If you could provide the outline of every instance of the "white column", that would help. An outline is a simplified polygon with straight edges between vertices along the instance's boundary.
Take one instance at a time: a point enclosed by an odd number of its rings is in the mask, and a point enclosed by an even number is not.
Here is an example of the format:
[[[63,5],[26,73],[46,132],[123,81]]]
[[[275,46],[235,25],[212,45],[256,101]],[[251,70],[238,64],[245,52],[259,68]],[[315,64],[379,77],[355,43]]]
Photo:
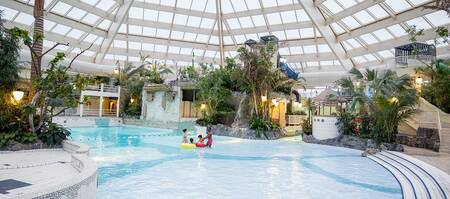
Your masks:
[[[118,95],[116,109],[117,107],[116,113],[116,117],[119,117],[120,113],[119,115],[120,107],[120,99],[121,87],[119,84],[118,89]]]
[[[147,92],[144,88],[141,94],[141,112],[140,119],[144,119],[145,118],[146,106]]]
[[[84,96],[82,91],[81,93],[79,103],[79,114],[81,118],[83,115],[83,109],[84,103],[83,105],[83,100]]]
[[[103,105],[103,95],[104,85],[103,83],[101,84],[100,95],[99,110],[99,117],[102,117]]]

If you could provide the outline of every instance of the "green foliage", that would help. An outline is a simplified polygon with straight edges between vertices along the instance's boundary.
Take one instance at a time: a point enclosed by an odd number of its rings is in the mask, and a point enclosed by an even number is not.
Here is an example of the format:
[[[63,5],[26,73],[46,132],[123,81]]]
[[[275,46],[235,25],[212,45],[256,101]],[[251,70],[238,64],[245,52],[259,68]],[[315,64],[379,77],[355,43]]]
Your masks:
[[[303,133],[308,134],[306,135],[311,135],[312,133],[312,126],[310,118],[309,117],[304,119],[303,118],[301,125]]]
[[[163,75],[174,73],[171,70],[164,65],[154,64],[153,63],[147,71],[146,70],[145,76],[147,76],[148,80],[148,82],[157,84],[161,84],[164,83]]]
[[[288,110],[289,111],[285,114],[290,115],[307,115],[307,113],[305,111],[301,110],[292,111]]]
[[[376,139],[379,142],[393,142],[397,133],[397,127],[399,123],[404,120],[412,114],[418,101],[417,93],[412,87],[410,77],[407,75],[398,76],[394,71],[388,70],[381,72],[367,69],[363,74],[358,69],[353,69],[349,72],[353,75],[354,82],[351,78],[344,78],[337,81],[337,84],[341,86],[344,94],[352,99],[349,104],[349,108],[345,114],[340,113],[338,125],[342,133],[351,133],[352,122],[350,120],[352,117],[360,120],[356,133]],[[368,95],[370,90],[371,96]]]
[[[336,125],[340,133],[346,135],[354,135],[356,134],[355,131],[356,128],[355,117],[351,112],[339,111],[338,114]]]
[[[0,101],[6,100],[6,94],[10,93],[15,87],[19,80],[19,73],[21,68],[20,63],[18,60],[20,49],[21,51],[21,38],[14,29],[7,29],[0,25]]]
[[[60,146],[64,140],[65,140],[70,136],[71,132],[67,129],[57,124],[53,123],[47,123],[44,128],[42,128],[38,134],[38,138],[44,143],[48,145],[46,146]]]
[[[446,113],[450,113],[450,99],[449,95],[450,91],[450,68],[440,60],[434,66],[430,67],[422,67],[416,69],[416,73],[423,75],[429,78],[431,81],[423,86],[421,96],[431,103],[435,105]]]
[[[270,121],[266,121],[265,119],[257,117],[252,117],[249,121],[249,125],[250,129],[254,130],[257,132],[257,136],[260,137],[264,136],[265,137],[267,138],[265,132],[279,129],[279,127],[277,124],[273,123]]]

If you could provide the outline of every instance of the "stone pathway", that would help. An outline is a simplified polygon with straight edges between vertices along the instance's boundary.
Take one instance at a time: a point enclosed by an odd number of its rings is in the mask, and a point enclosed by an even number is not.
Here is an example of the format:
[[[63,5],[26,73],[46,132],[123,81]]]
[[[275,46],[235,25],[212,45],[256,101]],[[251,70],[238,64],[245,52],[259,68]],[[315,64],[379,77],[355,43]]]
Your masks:
[[[416,148],[407,146],[404,146],[405,151],[403,152],[406,154],[414,157],[435,167],[445,172],[450,175],[450,153],[445,153],[433,152],[435,151],[420,148]]]

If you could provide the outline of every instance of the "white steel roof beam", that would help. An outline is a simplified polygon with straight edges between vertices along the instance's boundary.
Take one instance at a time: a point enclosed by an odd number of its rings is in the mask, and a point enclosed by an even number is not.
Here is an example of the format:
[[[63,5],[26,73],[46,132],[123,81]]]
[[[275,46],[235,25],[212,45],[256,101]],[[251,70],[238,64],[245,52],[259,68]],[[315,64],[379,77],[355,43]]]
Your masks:
[[[366,0],[362,2],[355,5],[351,7],[347,8],[340,12],[335,14],[331,17],[326,19],[326,24],[328,25],[334,22],[344,18],[352,15],[370,7],[385,1],[386,0]]]
[[[157,4],[148,2],[135,1],[133,4],[133,6],[141,8],[154,10],[161,11],[169,12],[173,12],[174,8],[175,7]],[[186,9],[181,8],[177,8],[176,10],[176,14],[181,14],[189,16],[194,16],[198,17],[214,19],[216,18],[216,14],[214,13],[210,13],[202,12]]]
[[[302,0],[297,0],[303,7],[306,13],[310,18],[317,29],[325,40],[328,45],[339,61],[345,70],[350,70],[353,66],[352,61],[348,58],[344,48],[340,44],[336,39],[336,37],[333,32],[330,26],[326,25],[325,20],[318,9],[311,0],[306,1]]]
[[[115,19],[111,25],[108,31],[107,36],[103,41],[100,50],[97,54],[95,61],[95,63],[101,63],[113,42],[115,38],[120,27],[124,21],[128,14],[128,12],[134,0],[123,0],[123,1],[118,10],[116,14]]]

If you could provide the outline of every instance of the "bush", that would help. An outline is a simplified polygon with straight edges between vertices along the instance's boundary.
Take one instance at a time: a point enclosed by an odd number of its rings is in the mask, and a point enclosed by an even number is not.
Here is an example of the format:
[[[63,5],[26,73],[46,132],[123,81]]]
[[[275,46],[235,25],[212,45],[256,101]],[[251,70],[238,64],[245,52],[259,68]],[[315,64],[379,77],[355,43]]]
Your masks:
[[[65,140],[70,136],[71,132],[63,126],[50,122],[51,123],[47,123],[45,128],[42,128],[40,132],[38,132],[38,137],[41,141],[49,146],[60,146],[64,140]]]
[[[304,133],[308,135],[311,135],[312,133],[312,126],[309,118],[305,118],[305,120],[304,118],[301,124],[303,132]]]
[[[356,127],[355,116],[350,113],[351,112],[340,111],[338,114],[336,125],[340,133],[346,135],[352,135],[356,134],[355,129],[356,131]]]
[[[290,111],[286,114],[289,115],[306,115],[308,114],[304,111],[302,110],[299,110],[295,111]]]
[[[257,137],[261,137],[263,136],[267,138],[265,132],[279,129],[280,127],[276,124],[272,122],[264,120],[264,119],[257,117],[252,117],[249,121],[249,123],[250,129],[255,130],[257,134]]]

